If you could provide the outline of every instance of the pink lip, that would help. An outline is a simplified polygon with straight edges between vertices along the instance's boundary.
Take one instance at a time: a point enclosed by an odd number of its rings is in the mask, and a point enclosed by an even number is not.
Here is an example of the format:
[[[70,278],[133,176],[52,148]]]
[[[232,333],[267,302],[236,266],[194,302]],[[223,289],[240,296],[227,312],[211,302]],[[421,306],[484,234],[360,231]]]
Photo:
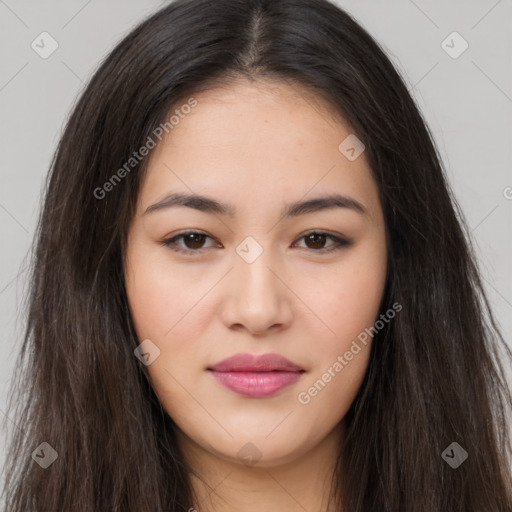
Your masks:
[[[207,368],[220,384],[237,393],[249,397],[260,397],[271,396],[299,379],[304,370],[278,354],[266,354],[258,356],[246,353],[238,354],[226,359],[215,365]]]

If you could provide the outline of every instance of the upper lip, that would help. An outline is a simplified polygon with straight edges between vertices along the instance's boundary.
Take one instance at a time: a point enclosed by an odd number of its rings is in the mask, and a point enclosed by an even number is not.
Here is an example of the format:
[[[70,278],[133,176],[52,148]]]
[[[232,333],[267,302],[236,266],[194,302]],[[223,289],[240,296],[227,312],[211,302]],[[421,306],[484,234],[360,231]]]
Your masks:
[[[271,353],[260,355],[254,355],[247,353],[242,353],[231,356],[212,366],[210,366],[206,369],[222,372],[259,372],[282,371],[291,371],[300,372],[304,371],[302,368],[280,355]]]

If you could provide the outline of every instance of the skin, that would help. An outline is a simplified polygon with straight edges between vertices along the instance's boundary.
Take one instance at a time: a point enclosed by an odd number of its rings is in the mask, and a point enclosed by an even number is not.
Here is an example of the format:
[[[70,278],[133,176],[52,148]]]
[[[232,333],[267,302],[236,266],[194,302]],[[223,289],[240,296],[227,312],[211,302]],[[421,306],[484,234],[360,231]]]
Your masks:
[[[308,390],[344,354],[361,332],[375,324],[384,288],[387,262],[385,224],[376,186],[364,153],[350,162],[337,147],[352,131],[342,119],[332,114],[333,108],[300,87],[276,81],[240,81],[193,96],[199,102],[152,151],[129,235],[125,263],[126,287],[133,321],[140,340],[149,339],[161,352],[145,369],[164,408],[177,424],[179,444],[194,474],[191,481],[198,498],[193,506],[199,511],[325,511],[332,472],[344,431],[343,419],[355,397],[367,369],[371,339],[306,405],[299,402],[298,394]],[[206,368],[235,353],[279,353],[306,370],[298,381],[268,398],[248,398],[221,386]],[[172,191],[205,195],[237,208],[234,218],[177,206],[144,214],[146,209]],[[283,204],[333,193],[344,194],[364,205],[365,215],[348,208],[334,208],[284,219],[279,217]],[[182,238],[175,245],[200,252],[188,255],[175,252],[160,242],[188,230],[197,230],[208,236],[198,241]],[[250,264],[235,250],[248,235],[255,239],[263,252]],[[311,230],[330,233],[353,241],[352,245],[322,253],[321,249],[335,247],[337,243],[328,237],[315,242],[303,237]],[[248,442],[254,456],[253,462],[244,461],[237,454]]]

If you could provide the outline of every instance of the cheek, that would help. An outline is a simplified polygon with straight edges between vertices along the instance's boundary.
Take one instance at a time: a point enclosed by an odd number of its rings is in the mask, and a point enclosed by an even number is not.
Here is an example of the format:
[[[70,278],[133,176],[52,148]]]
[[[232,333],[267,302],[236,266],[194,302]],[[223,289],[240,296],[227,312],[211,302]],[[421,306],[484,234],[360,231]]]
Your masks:
[[[168,266],[158,258],[136,253],[130,258],[130,266],[133,270],[126,275],[126,289],[134,326],[139,338],[153,338],[162,340],[168,335],[170,336],[177,323],[186,320],[187,313],[198,299],[194,284],[174,272],[170,272]]]
[[[384,248],[375,244],[368,247],[361,247],[359,251],[354,251],[334,273],[330,268],[326,270],[325,274],[321,274],[313,293],[311,293],[311,281],[303,288],[302,295],[307,296],[309,287],[309,300],[311,304],[311,309],[318,313],[319,317],[329,329],[331,336],[324,336],[319,337],[325,345],[323,353],[332,355],[332,350],[341,350],[355,338],[365,329],[373,325],[377,317],[385,285],[386,269],[386,257]]]
[[[328,287],[324,286],[322,295],[318,295],[315,307],[321,312],[321,318],[332,332],[326,337],[324,328],[321,335],[315,336],[315,363],[308,377],[302,385],[297,398],[298,403],[307,411],[315,416],[315,423],[331,425],[342,419],[350,407],[358,392],[365,375],[368,364],[375,325],[384,288],[386,265],[385,259],[367,258],[362,255],[352,265],[348,265],[330,283]]]
[[[367,265],[364,268],[355,268],[344,276],[342,280],[336,283],[336,289],[331,293],[334,298],[331,303],[336,305],[331,308],[331,317],[334,324],[333,329],[344,338],[357,336],[364,328],[372,326],[378,313],[384,287],[385,272],[378,269],[372,272]]]

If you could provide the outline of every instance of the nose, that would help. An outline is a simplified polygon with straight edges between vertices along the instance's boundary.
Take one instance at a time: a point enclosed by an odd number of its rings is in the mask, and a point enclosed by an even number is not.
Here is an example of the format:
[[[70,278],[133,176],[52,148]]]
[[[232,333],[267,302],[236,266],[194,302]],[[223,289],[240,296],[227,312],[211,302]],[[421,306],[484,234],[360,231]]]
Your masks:
[[[245,329],[253,335],[264,335],[268,332],[287,328],[291,323],[293,316],[292,309],[293,293],[287,284],[286,274],[280,265],[272,259],[270,250],[264,250],[254,261],[244,259],[235,253],[233,261],[234,266],[225,282],[224,299],[221,315],[223,321],[227,328],[241,330]]]

